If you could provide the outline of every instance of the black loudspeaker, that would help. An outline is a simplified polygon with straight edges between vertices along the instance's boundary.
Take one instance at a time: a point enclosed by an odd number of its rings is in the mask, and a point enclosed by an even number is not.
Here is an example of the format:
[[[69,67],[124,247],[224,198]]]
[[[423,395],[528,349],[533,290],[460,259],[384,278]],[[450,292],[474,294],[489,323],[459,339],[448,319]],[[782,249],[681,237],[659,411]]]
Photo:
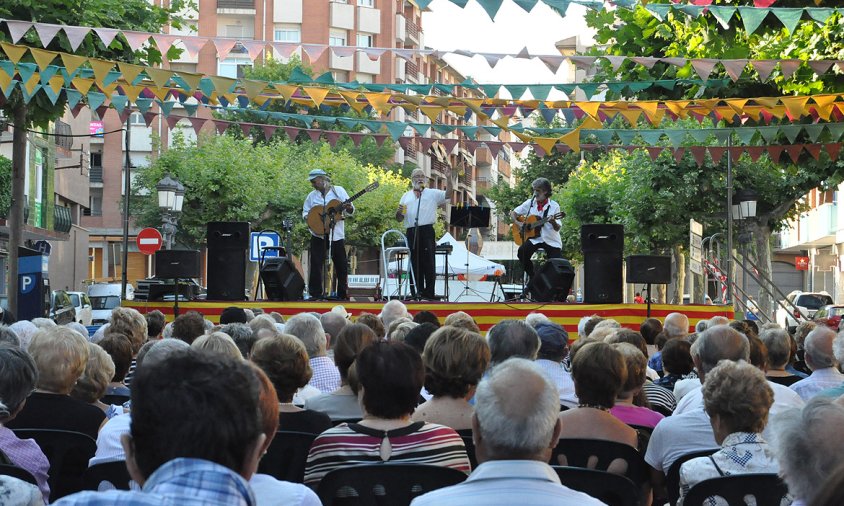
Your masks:
[[[626,258],[627,267],[626,278],[627,283],[640,284],[668,284],[671,280],[671,256],[642,255],[631,255]]]
[[[200,255],[199,251],[193,250],[161,250],[155,253],[155,266],[156,278],[165,279],[188,278],[199,278],[201,274],[200,263]]]
[[[283,257],[273,257],[265,260],[260,274],[264,287],[268,299],[274,301],[296,301],[302,299],[305,285],[304,279],[298,271],[290,259]]]
[[[581,241],[583,253],[612,251],[623,252],[624,246],[624,229],[623,225],[606,224],[585,224],[581,226]]]
[[[565,259],[553,258],[546,261],[532,279],[528,288],[533,299],[540,302],[565,301],[574,279],[575,272],[570,262]]]
[[[590,304],[619,304],[623,302],[623,263],[622,252],[606,252],[584,253],[584,302]]]
[[[250,226],[248,222],[209,222],[207,225],[207,243],[208,249],[233,249],[248,250],[250,246]]]
[[[217,249],[208,248],[207,253],[207,300],[241,301],[246,299],[245,295],[247,250],[243,249]]]

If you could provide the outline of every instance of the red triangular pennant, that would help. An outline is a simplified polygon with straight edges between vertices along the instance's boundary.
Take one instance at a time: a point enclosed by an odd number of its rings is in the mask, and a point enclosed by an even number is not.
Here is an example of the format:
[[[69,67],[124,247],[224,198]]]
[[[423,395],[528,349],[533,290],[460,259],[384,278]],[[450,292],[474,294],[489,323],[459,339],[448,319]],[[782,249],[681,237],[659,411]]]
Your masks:
[[[261,126],[265,139],[269,141],[271,139],[275,132],[278,127],[277,125],[266,124]]]
[[[355,146],[360,146],[361,143],[366,136],[365,134],[359,133],[347,133],[346,135],[352,140]]]
[[[196,134],[198,135],[202,127],[203,127],[207,120],[206,118],[194,117],[190,117],[189,120]]]
[[[673,150],[674,152],[673,151],[674,158],[677,163],[680,163],[685,153],[685,149],[681,147],[680,147]]]
[[[822,146],[816,142],[812,144],[808,144],[804,145],[805,150],[816,160],[819,160],[821,150]]]
[[[730,153],[730,155],[731,159],[734,164],[738,162],[742,154],[743,154],[744,148],[739,146],[735,146],[728,148]]]
[[[700,167],[704,164],[706,149],[706,147],[702,146],[693,146],[689,148],[695,160],[698,167]]]
[[[230,124],[229,122],[221,120],[213,120],[215,127],[219,135],[223,135],[228,128]]]
[[[784,147],[781,145],[771,145],[766,148],[769,154],[769,156],[774,163],[779,163],[781,155],[783,151]]]
[[[726,151],[726,147],[710,146],[708,150],[713,160],[714,164],[718,165],[722,159]]]
[[[829,144],[825,144],[824,147],[825,150],[828,154],[831,160],[837,160],[842,147],[842,143],[831,143]]]
[[[249,137],[251,132],[251,130],[254,125],[250,123],[241,122],[239,125],[241,129],[243,134],[245,137]]]
[[[665,148],[658,146],[648,146],[645,148],[653,161],[656,161],[660,154],[663,150]]]
[[[299,134],[301,130],[302,129],[294,127],[288,126],[281,127],[285,132],[290,141],[295,141]]]
[[[321,138],[322,131],[317,129],[306,129],[306,132],[309,137],[313,143],[318,143],[320,140],[320,136]]]
[[[748,154],[753,162],[757,162],[765,150],[765,146],[748,146],[744,148]]]
[[[794,163],[797,164],[801,153],[804,145],[798,144],[790,145],[784,148],[784,149]]]

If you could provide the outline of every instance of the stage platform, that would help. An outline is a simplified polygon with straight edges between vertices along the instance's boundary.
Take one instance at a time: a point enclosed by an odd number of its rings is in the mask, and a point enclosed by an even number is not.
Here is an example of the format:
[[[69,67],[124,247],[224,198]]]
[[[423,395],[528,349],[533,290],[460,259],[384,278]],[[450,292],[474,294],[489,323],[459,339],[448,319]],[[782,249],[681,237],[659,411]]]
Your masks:
[[[600,305],[569,303],[516,303],[405,302],[411,314],[425,309],[432,312],[442,321],[453,312],[464,311],[473,317],[484,333],[496,323],[504,319],[524,319],[530,312],[538,312],[564,327],[574,339],[577,334],[577,325],[582,317],[596,314],[619,321],[623,326],[638,330],[640,324],[647,316],[647,304],[610,304]],[[189,311],[198,311],[217,324],[221,312],[227,307],[260,308],[265,312],[278,312],[286,318],[302,312],[327,312],[340,303],[354,317],[364,312],[379,314],[384,302],[315,302],[305,301],[289,302],[255,301],[229,302],[196,301],[192,302],[179,302],[179,314]],[[718,315],[733,319],[733,309],[729,306],[703,305],[664,305],[652,304],[650,316],[662,320],[671,312],[680,312],[689,316],[691,332],[698,321]],[[173,302],[141,302],[123,300],[123,306],[134,308],[143,314],[155,310],[162,311],[170,322],[174,316]]]

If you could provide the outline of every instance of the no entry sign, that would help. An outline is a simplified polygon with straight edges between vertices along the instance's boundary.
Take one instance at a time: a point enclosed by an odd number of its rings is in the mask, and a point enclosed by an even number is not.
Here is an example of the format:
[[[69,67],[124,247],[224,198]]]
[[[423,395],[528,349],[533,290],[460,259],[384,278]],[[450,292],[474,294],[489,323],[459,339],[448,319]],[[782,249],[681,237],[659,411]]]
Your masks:
[[[151,255],[161,249],[163,242],[161,233],[156,228],[143,228],[138,234],[136,238],[136,242],[140,252],[146,255]]]

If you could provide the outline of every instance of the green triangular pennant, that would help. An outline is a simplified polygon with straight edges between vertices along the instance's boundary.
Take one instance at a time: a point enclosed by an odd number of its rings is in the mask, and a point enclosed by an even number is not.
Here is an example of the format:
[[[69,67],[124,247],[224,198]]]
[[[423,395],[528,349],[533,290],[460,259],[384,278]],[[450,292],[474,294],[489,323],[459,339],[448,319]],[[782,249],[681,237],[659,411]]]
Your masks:
[[[700,129],[694,129],[689,131],[690,134],[696,143],[705,143],[709,137],[711,131]]]
[[[731,134],[731,130],[727,129],[716,129],[712,132],[720,144],[726,144]]]
[[[606,83],[608,90],[612,93],[619,95],[623,93],[625,87],[627,87],[627,82],[609,82]]]
[[[17,70],[20,75],[22,83],[28,83],[30,79],[37,69],[37,64],[31,63],[22,62],[17,64]]]
[[[779,127],[773,126],[766,126],[762,127],[757,128],[762,138],[766,144],[770,144],[775,143],[780,133]]]
[[[113,83],[122,77],[122,73],[115,70],[113,70],[108,72],[103,80],[103,86],[107,86]]]
[[[703,11],[703,7],[699,6],[686,4],[687,5],[678,5],[676,8],[685,14],[693,18],[697,18],[701,15]]]
[[[671,7],[671,4],[654,4],[650,3],[644,8],[660,21],[664,21]]]
[[[465,7],[468,2],[468,0],[448,0],[452,3],[462,8],[466,8]],[[420,9],[422,8],[420,5]]]
[[[824,125],[822,124],[809,124],[807,125],[803,125],[803,128],[811,142],[817,142],[821,134],[822,134]]]
[[[449,134],[454,131],[455,127],[450,125],[440,124],[432,125],[433,130],[441,135],[445,135]]]
[[[454,92],[454,86],[456,85],[446,84],[437,83],[433,85],[434,88],[439,90],[448,95],[452,95]]]
[[[393,140],[398,141],[399,137],[401,137],[407,127],[406,123],[400,122],[394,122],[386,122],[386,127]]]
[[[613,130],[591,130],[590,133],[596,136],[598,143],[605,146],[611,144],[613,140],[614,132]]]
[[[637,133],[636,130],[617,130],[616,132],[622,145],[629,145],[633,140]]]
[[[812,19],[822,24],[825,24],[827,20],[835,11],[830,8],[808,8],[810,9],[805,9]]]
[[[654,84],[667,90],[673,90],[677,82],[674,80],[656,80],[658,81],[654,81]]]
[[[504,85],[505,89],[509,92],[514,101],[520,99],[527,89],[527,85]]]
[[[411,123],[410,126],[421,136],[425,136],[430,129],[431,124],[417,123]]]
[[[176,102],[172,101],[166,101],[164,102],[156,100],[156,101],[161,109],[163,116],[169,116]]]
[[[771,9],[776,17],[781,21],[788,31],[789,35],[793,35],[797,26],[799,23],[803,12],[803,8],[775,8]]]
[[[802,125],[784,125],[779,127],[780,131],[784,134],[791,144],[795,142],[802,130]]]
[[[730,21],[734,14],[737,8],[730,6],[720,6],[712,5],[707,8],[726,31],[730,26]]]
[[[741,145],[750,145],[753,139],[757,132],[756,128],[737,128],[733,130],[736,134],[739,139]]]
[[[531,85],[527,87],[531,94],[533,99],[542,101],[546,100],[552,88],[552,85]]]
[[[313,82],[321,84],[331,85],[335,84],[335,81],[331,73],[332,72],[326,72],[316,78]]]
[[[213,82],[207,77],[204,77],[200,79],[199,89],[204,95],[209,96],[215,91],[215,87]]]
[[[586,95],[587,100],[591,100],[591,99],[597,92],[600,83],[580,83],[576,86]]]
[[[82,93],[74,89],[66,89],[67,106],[72,109],[79,103],[82,97]]]
[[[41,72],[40,77],[40,81],[43,85],[47,85],[54,75],[55,76],[59,69],[59,67],[54,66],[50,65]]]
[[[55,105],[57,101],[60,94],[55,92],[50,86],[46,85],[39,85],[53,105]],[[37,86],[33,93],[34,96],[38,89]]]
[[[738,7],[738,11],[740,15],[746,31],[748,35],[753,34],[770,11],[769,8]]]
[[[487,133],[494,137],[497,137],[500,133],[502,129],[502,128],[495,126],[491,126],[487,125],[481,127],[482,129],[487,131]]]
[[[531,11],[538,2],[538,0],[513,0],[515,4],[516,4],[520,7],[527,12],[531,12]]]
[[[135,104],[141,114],[143,114],[147,112],[153,103],[152,99],[148,98],[140,98],[140,97],[136,99]]]
[[[128,103],[128,98],[124,95],[111,95],[111,105],[119,114],[123,112]]]
[[[558,84],[553,86],[560,91],[566,94],[567,96],[571,96],[574,92],[577,86],[576,84]]]
[[[628,89],[634,94],[647,89],[651,87],[653,83],[651,82],[628,82],[627,85]]]
[[[193,116],[195,115],[198,108],[198,103],[194,104],[185,103],[183,106],[187,115],[189,116]]]
[[[495,17],[503,2],[503,0],[476,0],[486,12],[489,16],[492,21]]]
[[[303,72],[300,67],[294,68],[288,81],[290,83],[298,84],[305,83],[312,83],[312,78],[308,75]]]
[[[679,129],[666,129],[665,133],[672,147],[676,148],[680,146],[684,140],[686,131]]]
[[[838,142],[844,132],[844,123],[831,123],[826,125],[831,137],[831,142]]]
[[[480,128],[477,126],[458,126],[458,130],[459,128],[468,138],[473,139],[477,136],[477,132]]]
[[[95,110],[101,106],[105,102],[106,96],[102,93],[94,91],[89,91],[87,95],[87,102],[90,109]]]
[[[645,142],[650,145],[654,146],[659,143],[662,136],[663,130],[641,130],[640,133]]]
[[[35,95],[41,90],[42,86],[41,84],[37,84],[33,89],[31,94],[27,91],[26,86],[20,86],[21,91],[23,95],[24,103],[28,104]],[[48,88],[50,87],[45,87]]]

